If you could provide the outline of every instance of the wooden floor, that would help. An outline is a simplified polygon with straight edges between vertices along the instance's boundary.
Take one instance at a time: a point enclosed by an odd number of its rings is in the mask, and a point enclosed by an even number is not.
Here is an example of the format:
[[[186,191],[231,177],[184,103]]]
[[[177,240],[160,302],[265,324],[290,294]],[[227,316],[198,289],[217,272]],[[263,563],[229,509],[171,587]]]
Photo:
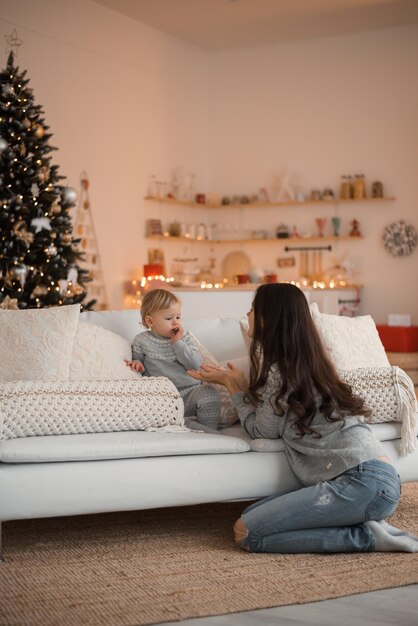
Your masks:
[[[389,589],[302,605],[296,605],[209,617],[175,622],[175,626],[306,626],[418,626],[418,584],[404,587]],[[173,622],[160,625],[162,626],[173,626]]]

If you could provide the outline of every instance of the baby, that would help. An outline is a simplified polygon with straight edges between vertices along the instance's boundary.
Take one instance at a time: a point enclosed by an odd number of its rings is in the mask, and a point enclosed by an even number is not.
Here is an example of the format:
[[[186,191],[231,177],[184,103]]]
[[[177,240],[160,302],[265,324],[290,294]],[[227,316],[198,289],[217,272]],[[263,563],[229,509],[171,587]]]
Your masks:
[[[170,379],[179,391],[184,403],[184,413],[185,417],[197,416],[198,424],[209,429],[217,429],[220,415],[220,399],[216,390],[209,384],[196,380],[187,374],[187,370],[197,370],[201,366],[202,358],[195,341],[189,333],[185,332],[181,324],[181,313],[180,302],[174,294],[164,289],[156,289],[146,293],[142,301],[141,312],[142,322],[150,331],[137,334],[132,343],[132,361],[125,362],[134,371],[143,372],[145,376],[164,376]],[[191,428],[194,422],[185,420]]]

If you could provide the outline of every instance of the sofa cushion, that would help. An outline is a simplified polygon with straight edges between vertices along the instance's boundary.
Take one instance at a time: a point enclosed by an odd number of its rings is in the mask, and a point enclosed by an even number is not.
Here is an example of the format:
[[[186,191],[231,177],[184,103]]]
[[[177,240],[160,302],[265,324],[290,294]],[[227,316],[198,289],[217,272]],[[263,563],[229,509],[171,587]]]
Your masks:
[[[14,310],[0,310],[0,381],[5,382],[21,380],[47,380],[56,381],[68,379],[69,367],[80,309],[80,304],[42,309]]]
[[[69,380],[110,380],[137,379],[140,374],[131,370],[124,362],[125,359],[132,360],[131,344],[128,340],[117,334],[93,324],[79,321],[74,339],[74,344],[69,367]]]
[[[30,381],[21,381],[0,384],[0,439],[10,439],[19,437],[117,431],[122,430],[148,430],[158,428],[187,430],[184,426],[184,407],[180,394],[171,381],[163,377],[116,381],[66,381],[62,382]]]
[[[390,365],[373,319],[370,315],[359,316],[351,318],[347,317],[320,313],[317,304],[313,303],[310,307],[312,317],[324,345],[337,370],[350,370],[365,367],[389,367]]]
[[[402,428],[400,423],[392,422],[386,422],[384,423],[375,423],[370,425],[375,435],[382,442],[399,440],[399,446],[401,446],[401,430]],[[261,452],[280,452],[284,450],[284,445],[282,439],[266,439],[262,438],[252,439],[247,439],[252,451]],[[418,437],[418,426],[415,427],[415,436]]]
[[[142,328],[140,312],[136,309],[125,309],[127,310],[103,311],[86,311],[80,314],[80,321],[96,325],[102,327],[123,337],[131,343],[134,337]]]
[[[188,318],[186,313],[182,320],[184,328],[192,332],[211,352],[218,361],[246,356],[246,350],[240,329],[238,318]],[[83,312],[80,317],[81,321],[97,325],[120,335],[131,343],[135,335],[146,329],[141,323],[140,313],[137,309],[118,311],[93,311]]]
[[[155,432],[133,431],[124,432],[47,436],[20,438],[0,441],[0,461],[4,463],[34,463],[118,459],[185,455],[241,453],[250,450],[250,445],[246,440],[238,436],[229,436],[204,434],[192,431],[188,432]]]

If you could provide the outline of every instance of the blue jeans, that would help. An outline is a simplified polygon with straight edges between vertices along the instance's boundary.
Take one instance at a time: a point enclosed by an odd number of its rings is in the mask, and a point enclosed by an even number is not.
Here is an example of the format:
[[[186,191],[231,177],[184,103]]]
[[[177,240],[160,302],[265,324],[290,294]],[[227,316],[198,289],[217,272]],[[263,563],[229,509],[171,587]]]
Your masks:
[[[375,547],[373,533],[364,522],[371,520],[382,520],[394,512],[399,501],[401,489],[401,482],[396,470],[393,466],[381,460],[374,459],[360,464],[329,481],[325,481],[296,491],[284,492],[269,497],[255,503],[244,510],[242,517],[249,534],[241,543],[242,547],[252,552],[289,553],[309,553],[364,552],[374,551]]]

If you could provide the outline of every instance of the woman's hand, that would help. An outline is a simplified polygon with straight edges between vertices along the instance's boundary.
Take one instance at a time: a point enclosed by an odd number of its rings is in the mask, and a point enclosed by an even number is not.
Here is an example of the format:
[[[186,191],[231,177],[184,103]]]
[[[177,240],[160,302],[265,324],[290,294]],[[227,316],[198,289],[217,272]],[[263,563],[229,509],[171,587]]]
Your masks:
[[[238,385],[241,391],[247,392],[248,388],[248,381],[246,375],[243,370],[237,367],[232,363],[228,361],[227,365],[230,375]]]
[[[187,373],[192,377],[198,380],[209,383],[220,384],[226,387],[228,391],[232,394],[240,391],[241,389],[236,379],[236,375],[231,374],[231,369],[226,370],[221,367],[217,367],[210,365],[202,365],[199,370],[188,370]],[[237,367],[236,370],[240,371]]]

